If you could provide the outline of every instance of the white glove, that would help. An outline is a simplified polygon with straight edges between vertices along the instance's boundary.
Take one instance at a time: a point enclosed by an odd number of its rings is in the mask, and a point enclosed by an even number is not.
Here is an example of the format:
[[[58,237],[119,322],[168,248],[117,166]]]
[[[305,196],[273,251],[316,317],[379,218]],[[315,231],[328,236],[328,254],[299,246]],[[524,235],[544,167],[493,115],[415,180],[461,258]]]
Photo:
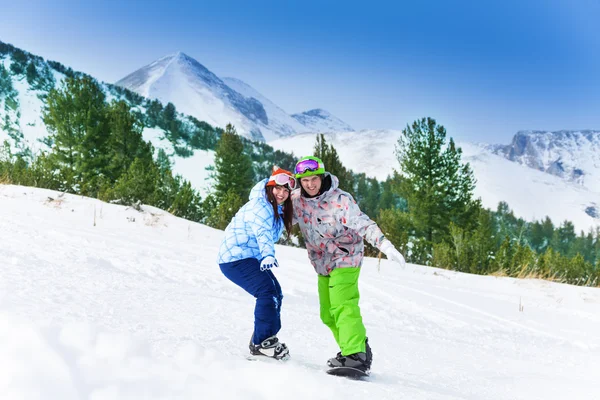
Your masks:
[[[261,261],[260,268],[261,271],[269,270],[274,267],[278,267],[278,263],[276,259],[272,256],[267,256]]]
[[[402,267],[405,267],[406,262],[403,256],[393,245],[387,238],[380,244],[380,251],[384,253],[389,260],[396,262]]]

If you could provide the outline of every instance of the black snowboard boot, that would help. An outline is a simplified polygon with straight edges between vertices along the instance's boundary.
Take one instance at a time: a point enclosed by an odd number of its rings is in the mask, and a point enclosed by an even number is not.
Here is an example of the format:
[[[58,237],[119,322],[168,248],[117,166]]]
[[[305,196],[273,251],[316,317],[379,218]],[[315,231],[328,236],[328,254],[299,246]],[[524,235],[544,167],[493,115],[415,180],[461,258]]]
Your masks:
[[[279,360],[285,360],[289,358],[289,351],[285,343],[281,343],[276,336],[271,336],[260,343],[256,345],[252,343],[252,337],[249,344],[250,353],[253,355],[259,355],[268,357],[273,358]]]
[[[349,367],[358,369],[365,372],[369,372],[371,367],[372,359],[372,352],[367,339],[365,343],[366,345],[366,351],[353,354],[347,356],[343,356],[339,351],[336,356],[336,357],[329,359],[327,363],[329,367],[333,368],[338,367]]]

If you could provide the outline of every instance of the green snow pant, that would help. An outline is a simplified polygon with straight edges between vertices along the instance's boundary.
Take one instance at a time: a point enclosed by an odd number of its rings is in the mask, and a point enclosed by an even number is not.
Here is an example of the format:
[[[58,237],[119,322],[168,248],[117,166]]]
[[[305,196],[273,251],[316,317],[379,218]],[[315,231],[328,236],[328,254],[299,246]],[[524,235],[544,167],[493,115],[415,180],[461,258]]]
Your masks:
[[[320,315],[322,322],[330,328],[344,356],[365,351],[366,330],[362,320],[359,305],[358,279],[360,272],[360,267],[352,267],[348,268],[335,268],[329,276],[318,275],[318,288],[320,307]]]

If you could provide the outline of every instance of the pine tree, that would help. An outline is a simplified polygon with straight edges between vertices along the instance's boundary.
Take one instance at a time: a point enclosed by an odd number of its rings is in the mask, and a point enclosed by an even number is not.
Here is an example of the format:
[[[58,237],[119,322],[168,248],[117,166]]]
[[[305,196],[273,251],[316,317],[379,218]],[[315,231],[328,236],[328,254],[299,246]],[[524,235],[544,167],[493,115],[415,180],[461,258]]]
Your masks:
[[[494,263],[495,270],[499,271],[503,273],[509,273],[510,265],[514,250],[510,239],[507,235],[503,241],[500,247],[496,253]]]
[[[158,151],[157,157],[156,161],[157,165],[161,171],[171,171],[172,169],[172,164],[169,158],[164,149],[160,148]]]
[[[333,145],[327,143],[323,134],[318,134],[314,148],[314,155],[322,160],[325,166],[326,171],[336,176],[339,180],[340,188],[354,195],[355,191],[354,191],[352,174],[343,165],[336,150]]]
[[[400,185],[400,195],[407,200],[410,214],[418,235],[423,237],[430,245],[435,242],[439,242],[448,237],[449,231],[449,223],[453,222],[465,229],[475,226],[475,217],[479,202],[473,199],[475,180],[469,164],[461,164],[461,149],[456,147],[452,139],[446,145],[446,129],[431,118],[423,118],[406,127],[403,131],[396,148],[397,157],[401,167],[402,181]]]
[[[379,206],[381,195],[381,186],[377,180],[373,178],[367,178],[368,185],[368,192],[364,200],[361,204],[361,209],[368,215],[372,217],[376,216],[380,208]],[[362,207],[364,203],[364,208]]]
[[[117,181],[112,191],[108,196],[109,198],[118,199],[121,203],[130,205],[139,202],[150,205],[156,205],[157,184],[159,181],[159,172],[154,163],[136,158],[132,163],[127,171]]]
[[[555,230],[552,238],[551,243],[552,247],[560,253],[565,256],[571,256],[575,254],[570,254],[570,250],[576,238],[574,226],[572,222],[565,220],[558,229]]]
[[[224,230],[238,210],[244,205],[244,201],[234,189],[230,189],[219,201],[218,205],[210,210],[210,213],[207,219],[207,224],[212,227]]]
[[[251,160],[243,151],[243,142],[237,134],[235,128],[230,124],[228,124],[218,143],[215,153],[215,195],[219,201],[225,198],[228,192],[232,191],[242,199],[247,199],[253,184],[253,172]]]
[[[26,71],[26,78],[28,83],[32,86],[34,86],[35,82],[38,78],[38,74],[35,65],[33,61],[30,61],[27,66]]]
[[[142,133],[142,127],[136,117],[131,113],[129,105],[123,101],[114,101],[109,107],[107,112],[108,118],[108,126],[110,133],[110,139],[108,144],[109,150],[109,164],[107,169],[112,182],[116,181],[129,167],[135,158],[149,160],[153,157],[149,145],[143,140]]]
[[[181,217],[193,221],[199,222],[202,218],[201,199],[197,192],[192,187],[189,181],[184,181],[180,189],[177,193],[169,210],[169,212],[176,216]]]
[[[495,241],[495,237],[492,221],[492,215],[490,211],[486,209],[480,209],[479,212],[477,227],[473,233],[470,242],[473,249],[473,263],[470,271],[474,273],[483,274],[489,272],[492,258],[496,247]]]
[[[391,241],[396,247],[405,257],[409,261],[415,262],[408,250],[409,235],[412,229],[410,218],[408,214],[396,208],[388,208],[390,209],[380,210],[377,220],[378,225],[387,239]]]
[[[43,118],[46,125],[51,134],[50,138],[54,144],[52,154],[60,168],[63,184],[62,190],[96,196],[101,183],[102,178],[106,173],[108,152],[107,146],[109,135],[107,127],[105,96],[99,86],[91,77],[82,78],[67,78],[60,89],[54,89],[49,92]]]
[[[511,259],[509,271],[511,276],[524,277],[535,270],[535,266],[536,260],[535,254],[529,246],[520,244],[517,243],[514,249],[514,252]]]

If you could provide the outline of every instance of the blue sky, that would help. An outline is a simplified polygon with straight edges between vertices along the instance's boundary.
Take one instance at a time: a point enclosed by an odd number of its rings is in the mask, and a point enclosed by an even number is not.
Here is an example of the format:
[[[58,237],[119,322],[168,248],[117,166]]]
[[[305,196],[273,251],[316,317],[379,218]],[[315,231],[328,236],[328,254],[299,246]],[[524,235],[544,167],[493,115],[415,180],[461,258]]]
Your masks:
[[[235,1],[72,1],[36,1],[20,2],[0,0],[0,39],[30,52],[90,74],[103,81],[113,82],[162,56],[181,51],[195,58],[220,77],[231,76],[242,79],[290,113],[322,107],[358,129],[401,129],[419,117],[431,116],[447,128],[449,135],[459,140],[508,143],[517,130],[600,129],[600,32],[597,26],[600,4],[597,0],[411,1]]]

